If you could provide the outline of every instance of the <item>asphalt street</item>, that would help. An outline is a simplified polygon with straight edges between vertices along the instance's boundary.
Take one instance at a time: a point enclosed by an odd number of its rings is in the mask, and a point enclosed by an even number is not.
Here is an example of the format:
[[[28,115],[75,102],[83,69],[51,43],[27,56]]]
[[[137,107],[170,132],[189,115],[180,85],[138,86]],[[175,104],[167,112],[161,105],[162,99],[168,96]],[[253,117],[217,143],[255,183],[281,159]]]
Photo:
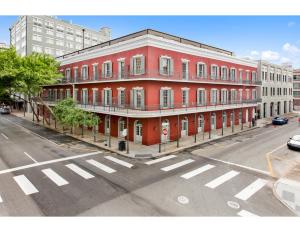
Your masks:
[[[253,166],[258,169],[264,170],[263,165],[258,167],[253,165],[263,159],[259,155],[272,150],[285,141],[295,126],[293,123],[279,128],[270,127],[253,130],[244,134],[227,139],[222,139],[215,143],[198,147],[157,159],[135,160],[102,150],[96,147],[50,130],[11,115],[1,115],[0,120],[0,215],[19,216],[75,216],[79,215],[84,216],[294,216],[291,212],[273,196],[272,185],[275,180],[268,175],[236,165],[224,163],[218,160],[245,161],[238,164]],[[259,146],[259,140],[263,141],[264,146]],[[198,153],[199,149],[208,151]],[[248,136],[250,140],[242,140]]]

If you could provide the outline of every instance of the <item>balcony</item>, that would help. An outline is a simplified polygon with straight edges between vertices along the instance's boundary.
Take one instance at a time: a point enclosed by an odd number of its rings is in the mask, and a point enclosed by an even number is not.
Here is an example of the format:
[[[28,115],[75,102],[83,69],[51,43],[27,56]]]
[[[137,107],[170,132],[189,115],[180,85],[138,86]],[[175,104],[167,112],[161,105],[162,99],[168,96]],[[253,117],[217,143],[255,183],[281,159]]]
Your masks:
[[[129,104],[119,105],[114,102],[110,105],[105,105],[102,103],[95,103],[89,102],[85,104],[81,101],[77,101],[77,107],[91,112],[101,113],[114,115],[126,117],[141,118],[168,116],[193,113],[215,111],[233,109],[257,106],[257,100],[243,100],[241,101],[237,100],[226,103],[206,104],[200,105],[194,102],[190,102],[188,106],[182,106],[182,104],[175,104],[168,107],[164,107],[160,105],[146,105],[142,107],[136,107]],[[54,105],[58,102],[52,99],[44,98],[42,99],[50,105]]]
[[[109,77],[98,76],[94,78],[93,76],[89,76],[88,78],[84,79],[82,77],[74,78],[72,77],[68,79],[64,78],[59,80],[59,84],[71,83],[73,84],[88,83],[111,82],[119,81],[138,80],[158,80],[174,82],[181,82],[204,83],[222,84],[235,85],[261,85],[262,83],[261,81],[253,80],[239,80],[238,78],[231,80],[229,76],[227,79],[223,79],[219,76],[215,77],[210,75],[199,76],[193,75],[188,75],[181,73],[170,73],[172,74],[165,73],[165,74],[158,71],[147,70],[141,74],[134,74],[127,72],[120,74],[116,73],[112,73],[112,75],[108,75]]]

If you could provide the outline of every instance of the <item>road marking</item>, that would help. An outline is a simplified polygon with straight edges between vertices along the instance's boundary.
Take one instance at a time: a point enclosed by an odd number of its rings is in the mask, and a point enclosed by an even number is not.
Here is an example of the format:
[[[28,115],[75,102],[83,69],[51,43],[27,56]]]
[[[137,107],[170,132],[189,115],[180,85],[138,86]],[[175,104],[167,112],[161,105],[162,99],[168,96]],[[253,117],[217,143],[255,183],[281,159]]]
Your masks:
[[[36,188],[25,176],[26,175],[21,175],[13,177],[16,182],[25,194],[26,195],[28,195],[39,192]]]
[[[242,217],[258,217],[258,215],[257,215],[245,210],[242,210],[240,211],[236,214]]]
[[[99,152],[95,152],[78,155],[72,156],[69,157],[56,159],[48,161],[40,162],[23,166],[21,166],[14,168],[3,170],[0,171],[0,174],[3,174],[16,171],[22,170],[30,168],[44,165],[49,164],[65,161],[74,159],[81,158],[89,156],[96,155],[102,153],[101,151],[97,151]]]
[[[287,145],[286,143],[281,145],[269,152],[267,152],[267,154],[271,154],[278,150]]]
[[[50,179],[58,186],[61,186],[69,184],[69,182],[67,181],[59,175],[54,171],[52,169],[48,168],[49,169],[43,169],[42,172]]]
[[[222,160],[210,157],[202,156],[200,154],[200,158],[201,157],[215,161],[234,166],[245,169],[256,172],[262,174],[269,176],[270,176],[270,173],[269,172],[254,168],[238,164]]]
[[[96,167],[108,173],[113,173],[117,171],[99,162],[92,159],[85,161]]]
[[[176,157],[176,155],[171,155],[167,156],[153,160],[146,162],[145,163],[146,165],[150,165],[161,162],[167,160],[171,159]]]
[[[213,189],[226,182],[227,181],[228,181],[239,174],[239,172],[235,171],[230,171],[221,176],[217,178],[206,184],[205,185],[205,186]]]
[[[68,165],[64,165],[74,172],[82,177],[86,179],[90,179],[94,177],[93,175],[81,168],[74,164],[66,164]]]
[[[208,164],[206,165],[201,167],[185,174],[181,176],[181,177],[185,179],[189,179],[197,175],[202,173],[215,167],[216,166]]]
[[[241,200],[247,201],[246,200],[248,199],[263,187],[267,184],[267,181],[259,178],[260,179],[258,179],[249,185],[237,194],[236,193],[235,197]]]
[[[106,156],[103,158],[105,158],[111,161],[126,167],[129,168],[133,168],[131,167],[135,166],[129,163],[113,157],[111,156]]]
[[[178,163],[176,163],[172,165],[162,168],[160,169],[166,172],[177,168],[181,167],[190,163],[194,162],[195,161],[191,159],[187,159],[187,160],[182,161]]]
[[[4,138],[8,140],[8,138],[5,134],[1,133],[1,134]]]
[[[3,200],[0,194],[0,203],[3,203]]]
[[[23,153],[33,161],[36,163],[38,163],[38,161],[37,161],[33,158],[26,152]]]

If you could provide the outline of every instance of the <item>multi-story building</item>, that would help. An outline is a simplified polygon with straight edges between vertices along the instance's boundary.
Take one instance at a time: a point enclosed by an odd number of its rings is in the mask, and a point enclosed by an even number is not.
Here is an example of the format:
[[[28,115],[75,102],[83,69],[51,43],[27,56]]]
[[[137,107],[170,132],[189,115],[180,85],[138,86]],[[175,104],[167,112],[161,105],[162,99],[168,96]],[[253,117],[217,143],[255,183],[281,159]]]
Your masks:
[[[270,63],[266,61],[260,60],[258,63],[258,75],[260,80],[262,81],[262,85],[257,87],[258,93],[260,100],[258,107],[257,114],[258,112],[258,118],[262,118],[271,117],[284,114],[293,111],[293,86],[292,67],[283,65],[278,65]]]
[[[106,27],[101,28],[99,32],[62,20],[49,16],[21,16],[12,26],[10,29],[10,42],[16,49],[18,54],[23,56],[31,54],[32,52],[45,53],[49,54],[55,57],[80,49],[102,43],[111,39],[111,30]]]
[[[0,43],[0,49],[8,49],[10,47],[5,43]]]
[[[300,110],[300,69],[294,69],[293,72],[293,96],[294,100],[293,102],[294,110]]]
[[[79,107],[97,114],[102,120],[98,127],[99,133],[109,134],[116,137],[121,137],[126,134],[129,140],[147,145],[155,144],[169,140],[173,141],[186,136],[241,124],[250,123],[254,116],[257,103],[256,87],[259,83],[257,79],[257,62],[236,58],[232,52],[193,41],[149,29],[132,34],[92,47],[56,58],[61,62],[61,70],[65,75],[65,79],[60,83],[44,87],[43,97],[51,103],[66,97],[73,97],[77,102]]]

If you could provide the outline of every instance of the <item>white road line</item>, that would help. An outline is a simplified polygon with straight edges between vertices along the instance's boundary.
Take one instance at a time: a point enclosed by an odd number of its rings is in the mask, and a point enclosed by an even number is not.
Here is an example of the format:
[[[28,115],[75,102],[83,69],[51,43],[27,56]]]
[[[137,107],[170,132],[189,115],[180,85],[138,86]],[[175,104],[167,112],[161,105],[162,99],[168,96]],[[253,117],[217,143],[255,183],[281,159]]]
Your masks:
[[[3,200],[0,194],[0,203],[3,203]]]
[[[23,153],[33,161],[36,163],[38,163],[38,161],[37,161],[33,158],[26,152]]]
[[[111,156],[106,156],[103,158],[105,158],[111,161],[126,167],[129,168],[133,168],[131,167],[135,166],[129,163],[113,157]]]
[[[58,186],[61,186],[69,184],[69,182],[67,181],[59,175],[54,171],[52,169],[48,168],[49,169],[43,169],[42,172],[50,179]]]
[[[25,176],[26,175],[21,175],[13,177],[16,182],[26,195],[28,195],[39,192],[36,188]]]
[[[8,138],[5,134],[1,133],[1,134],[4,138],[8,140]]]
[[[191,159],[187,159],[187,160],[182,161],[178,163],[176,163],[172,165],[162,168],[160,169],[166,172],[177,168],[181,167],[190,163],[194,162],[195,161]]]
[[[206,184],[205,185],[205,186],[213,189],[217,187],[222,184],[231,179],[239,174],[239,172],[234,171],[230,171],[221,176],[217,178]]]
[[[44,165],[49,164],[60,162],[64,161],[71,160],[79,158],[88,157],[86,156],[96,155],[101,153],[103,152],[97,151],[99,152],[95,152],[78,155],[68,157],[64,158],[55,159],[53,160],[36,163],[23,166],[21,166],[14,168],[3,170],[0,171],[0,174],[3,174],[16,171],[22,170],[30,168]]]
[[[258,215],[257,215],[245,210],[242,210],[240,211],[236,214],[242,217],[258,217]]]
[[[108,173],[113,173],[117,171],[99,162],[92,159],[85,161],[96,167]]]
[[[176,157],[176,155],[171,155],[167,156],[153,160],[146,162],[145,163],[146,165],[150,165],[161,162],[167,160],[171,159]]]
[[[202,173],[215,167],[216,166],[208,164],[206,165],[201,167],[185,174],[181,176],[181,177],[185,179],[189,179],[197,175]]]
[[[81,168],[74,164],[66,164],[68,165],[64,165],[74,172],[80,176],[86,179],[90,179],[94,177],[93,175]]]
[[[247,201],[246,200],[248,199],[263,187],[267,184],[267,180],[261,179],[260,178],[258,179],[249,185],[237,194],[236,193],[235,197],[241,200]]]

